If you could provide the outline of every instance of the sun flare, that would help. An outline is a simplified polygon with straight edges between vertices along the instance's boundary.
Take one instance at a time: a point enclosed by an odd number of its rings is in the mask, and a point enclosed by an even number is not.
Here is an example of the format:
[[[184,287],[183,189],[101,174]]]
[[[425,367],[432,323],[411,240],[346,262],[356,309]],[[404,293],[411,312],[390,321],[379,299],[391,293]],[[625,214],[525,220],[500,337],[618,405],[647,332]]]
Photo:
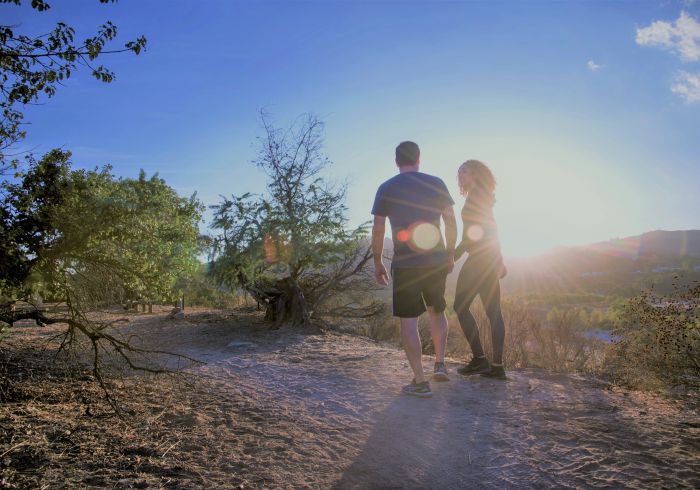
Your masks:
[[[439,242],[441,234],[438,228],[434,225],[430,223],[420,223],[412,230],[412,242],[415,247],[421,250],[432,250]]]

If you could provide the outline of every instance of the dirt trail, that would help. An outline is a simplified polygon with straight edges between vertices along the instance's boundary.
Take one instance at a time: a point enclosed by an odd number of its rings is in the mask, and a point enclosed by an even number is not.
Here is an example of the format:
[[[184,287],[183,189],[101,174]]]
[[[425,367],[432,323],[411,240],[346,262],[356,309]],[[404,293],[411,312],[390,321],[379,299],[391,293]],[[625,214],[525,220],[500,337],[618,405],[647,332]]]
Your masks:
[[[448,383],[432,383],[434,395],[430,400],[400,396],[399,389],[409,378],[406,360],[399,349],[363,338],[340,334],[304,335],[287,332],[270,332],[192,320],[178,325],[164,323],[149,332],[165,347],[178,350],[208,363],[195,369],[231,402],[199,415],[207,420],[224,417],[226,422],[216,437],[239,461],[248,485],[271,487],[360,488],[415,488],[614,487],[618,488],[671,487],[700,488],[700,418],[672,402],[649,396],[605,390],[601,384],[575,376],[548,374],[538,370],[511,371],[507,382],[474,377],[465,379],[454,372],[458,364],[448,363],[452,376]],[[431,358],[424,358],[425,370],[433,368]]]

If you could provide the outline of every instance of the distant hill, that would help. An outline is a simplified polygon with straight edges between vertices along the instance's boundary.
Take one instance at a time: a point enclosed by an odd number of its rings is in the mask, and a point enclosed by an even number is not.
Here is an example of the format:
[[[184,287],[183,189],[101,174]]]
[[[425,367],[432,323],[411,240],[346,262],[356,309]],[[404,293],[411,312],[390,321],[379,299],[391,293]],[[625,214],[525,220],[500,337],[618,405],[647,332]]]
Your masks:
[[[653,256],[675,258],[680,258],[685,256],[700,257],[700,230],[678,230],[674,231],[656,230],[639,235],[623,238],[617,238],[606,241],[575,247],[558,247],[539,257],[549,257],[553,255],[575,251],[588,251],[600,254],[635,259],[642,257]],[[391,252],[393,244],[391,238],[384,238],[384,249]]]
[[[637,294],[639,290],[653,285],[664,290],[670,290],[679,272],[683,272],[686,281],[700,280],[700,230],[686,230],[672,231],[656,230],[636,236],[614,239],[582,246],[558,247],[538,256],[527,258],[505,258],[509,273],[502,283],[503,291],[508,294],[553,293],[578,293],[611,294],[626,296]],[[455,272],[448,277],[448,295],[454,290],[458,273],[465,258],[456,263]],[[392,241],[386,237],[384,244],[385,256],[390,256],[393,249]]]
[[[670,283],[673,276],[684,270],[690,281],[700,277],[700,230],[663,231],[658,230],[639,235],[576,247],[560,247],[541,255],[525,259],[507,259],[509,274],[503,284],[505,290],[513,294],[537,290],[579,292],[584,291],[606,294],[613,292],[626,295],[652,284]]]
[[[700,257],[700,230],[663,231],[659,230],[643,234],[640,238],[639,251],[640,256],[656,255],[661,256],[689,256]]]
[[[651,256],[680,258],[686,256],[700,257],[700,230],[686,230],[672,231],[656,230],[636,236],[606,241],[585,246],[583,248],[601,253],[634,259]]]

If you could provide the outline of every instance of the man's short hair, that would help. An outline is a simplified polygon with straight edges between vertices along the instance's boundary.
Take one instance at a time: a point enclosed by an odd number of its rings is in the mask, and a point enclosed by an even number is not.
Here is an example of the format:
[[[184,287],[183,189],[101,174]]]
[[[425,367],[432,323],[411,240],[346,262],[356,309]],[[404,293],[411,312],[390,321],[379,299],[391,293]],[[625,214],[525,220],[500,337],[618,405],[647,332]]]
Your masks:
[[[414,165],[418,162],[420,155],[420,150],[417,144],[411,141],[403,141],[396,148],[396,163],[400,166],[410,166]]]

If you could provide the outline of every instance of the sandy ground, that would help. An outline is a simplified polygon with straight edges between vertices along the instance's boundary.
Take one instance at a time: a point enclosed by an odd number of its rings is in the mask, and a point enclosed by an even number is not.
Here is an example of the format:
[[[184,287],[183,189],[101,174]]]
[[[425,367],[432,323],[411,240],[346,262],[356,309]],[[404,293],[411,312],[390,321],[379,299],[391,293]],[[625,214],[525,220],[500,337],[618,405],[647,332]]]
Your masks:
[[[461,377],[454,372],[458,364],[449,362],[450,382],[432,384],[434,396],[426,400],[400,395],[400,387],[411,379],[403,353],[394,347],[367,339],[338,333],[302,334],[291,331],[269,331],[256,314],[236,312],[226,314],[201,312],[179,321],[169,320],[163,315],[134,316],[122,333],[137,334],[142,344],[180,352],[206,362],[186,369],[197,376],[190,388],[166,391],[154,383],[140,404],[148,415],[117,434],[124,440],[113,442],[120,463],[107,472],[110,458],[70,477],[71,486],[114,488],[480,488],[606,487],[615,488],[700,488],[700,415],[685,402],[607,388],[602,383],[580,377],[533,370],[510,371],[508,381]],[[55,487],[70,458],[40,470],[48,487]],[[425,357],[424,367],[432,370],[432,359]],[[5,457],[15,457],[19,449]],[[35,412],[41,404],[33,402]]]
[[[502,488],[533,487],[700,488],[700,418],[696,412],[681,409],[679,403],[650,396],[606,389],[603,384],[575,376],[550,374],[534,370],[511,371],[506,382],[477,377],[463,378],[454,372],[459,364],[447,363],[452,373],[449,383],[432,383],[434,394],[431,399],[418,399],[399,394],[400,387],[411,379],[403,352],[365,338],[336,334],[304,335],[283,331],[273,332],[196,322],[196,315],[188,322],[151,329],[151,338],[168,339],[166,346],[207,362],[194,370],[209,379],[217,390],[238,401],[231,411],[247,415],[247,427],[231,422],[219,436],[233,447],[244,445],[242,458],[248,458],[246,481],[267,487],[374,488]],[[208,413],[208,418],[227,417],[228,407],[222,406],[220,412]],[[425,370],[432,369],[432,358],[424,358]]]

